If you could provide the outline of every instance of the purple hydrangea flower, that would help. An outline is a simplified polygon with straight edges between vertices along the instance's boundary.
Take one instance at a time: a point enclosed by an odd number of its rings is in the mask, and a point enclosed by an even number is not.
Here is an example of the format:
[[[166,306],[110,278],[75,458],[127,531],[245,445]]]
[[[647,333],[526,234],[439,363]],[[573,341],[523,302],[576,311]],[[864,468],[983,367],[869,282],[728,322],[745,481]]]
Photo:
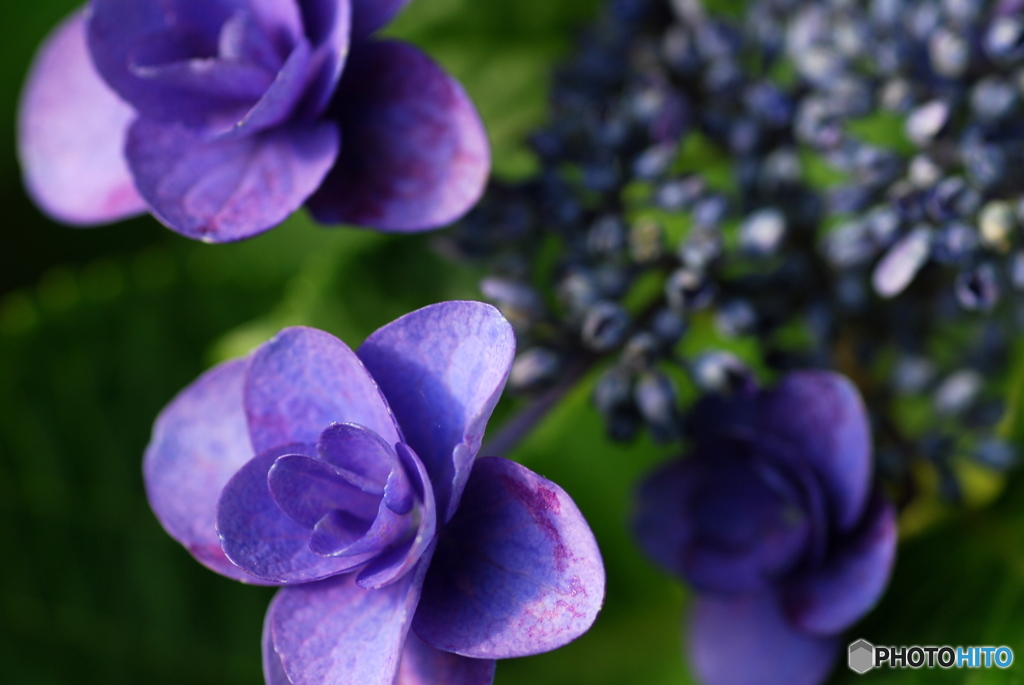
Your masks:
[[[480,196],[489,170],[489,148],[480,118],[460,85],[420,51],[403,43],[373,37],[409,0],[92,0],[57,27],[41,47],[27,78],[19,113],[19,150],[28,191],[43,209],[60,220],[80,226],[108,222],[148,210],[175,231],[192,238],[220,242],[243,239],[273,227],[305,203],[320,222],[360,224],[388,231],[416,231],[445,225],[465,212]]]
[[[216,366],[183,391],[159,416],[145,457],[144,473],[150,504],[166,530],[207,567],[242,582],[283,585],[268,610],[263,636],[264,670],[269,685],[429,685],[486,685],[493,680],[495,659],[535,654],[562,646],[586,631],[595,619],[604,596],[604,569],[594,537],[575,504],[561,488],[512,461],[477,457],[486,424],[504,386],[514,356],[515,340],[511,327],[495,308],[478,302],[447,302],[413,312],[379,329],[355,352],[333,336],[311,328],[288,328],[247,356]]]
[[[688,644],[691,665],[704,685],[815,685],[825,679],[837,652],[839,634],[874,606],[888,582],[895,553],[897,531],[893,506],[872,486],[871,437],[865,409],[856,388],[842,376],[829,372],[804,371],[788,374],[773,391],[749,391],[732,397],[707,397],[695,407],[691,425],[694,444],[692,455],[661,467],[640,485],[635,529],[642,548],[660,565],[687,580],[696,590],[690,613]]]

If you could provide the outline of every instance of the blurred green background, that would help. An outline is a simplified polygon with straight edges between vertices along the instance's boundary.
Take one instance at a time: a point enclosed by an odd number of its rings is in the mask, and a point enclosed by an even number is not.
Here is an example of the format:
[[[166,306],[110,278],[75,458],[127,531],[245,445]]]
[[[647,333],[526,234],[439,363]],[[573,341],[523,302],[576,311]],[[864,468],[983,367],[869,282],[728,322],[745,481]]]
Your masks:
[[[477,298],[478,272],[446,263],[430,249],[431,236],[389,237],[357,230],[316,228],[301,213],[282,227],[243,244],[211,246],[186,241],[147,218],[85,231],[58,226],[39,214],[22,192],[12,135],[0,136],[0,179],[6,216],[0,253],[0,682],[13,685],[157,683],[261,684],[259,640],[263,611],[273,591],[230,582],[204,569],[163,532],[148,509],[142,490],[140,462],[154,416],[173,395],[218,359],[243,353],[285,325],[303,323],[325,328],[355,347],[369,332],[407,311],[442,299]],[[605,443],[597,417],[588,407],[589,380],[572,393],[512,456],[563,485],[585,512],[601,545],[609,577],[607,605],[592,632],[558,653],[500,663],[498,684],[690,684],[681,653],[684,590],[644,562],[628,538],[629,484],[671,452],[642,441],[628,448]],[[849,634],[881,644],[1009,644],[1024,661],[1024,483],[1017,478],[993,507],[950,519],[902,545],[895,580],[881,607]],[[595,13],[597,0],[417,0],[388,32],[420,44],[462,80],[480,108],[491,132],[497,174],[521,175],[532,163],[520,141],[529,128],[543,120],[548,71],[571,46],[572,31]],[[12,132],[18,91],[32,53],[46,32],[77,3],[66,0],[39,0],[0,6],[0,129]],[[873,682],[1023,683],[1024,665],[1004,671],[915,671],[871,673],[863,679]],[[834,682],[853,682],[857,678],[839,664]],[[504,400],[494,425],[511,410]]]

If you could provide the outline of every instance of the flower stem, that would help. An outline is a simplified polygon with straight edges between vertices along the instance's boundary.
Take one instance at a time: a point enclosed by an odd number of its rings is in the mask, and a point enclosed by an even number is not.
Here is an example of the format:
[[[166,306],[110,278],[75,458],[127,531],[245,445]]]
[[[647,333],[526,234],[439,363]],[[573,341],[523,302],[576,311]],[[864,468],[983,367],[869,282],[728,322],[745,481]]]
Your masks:
[[[587,355],[576,360],[566,371],[556,384],[531,400],[500,427],[496,434],[487,439],[479,454],[483,456],[505,456],[515,449],[518,445],[579,380],[590,370],[599,357],[595,355]]]

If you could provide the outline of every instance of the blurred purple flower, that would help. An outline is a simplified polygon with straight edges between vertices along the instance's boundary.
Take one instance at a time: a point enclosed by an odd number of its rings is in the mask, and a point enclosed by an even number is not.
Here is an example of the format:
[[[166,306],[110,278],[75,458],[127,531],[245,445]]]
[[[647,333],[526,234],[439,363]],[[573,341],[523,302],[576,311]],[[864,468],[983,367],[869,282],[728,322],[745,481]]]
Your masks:
[[[887,584],[895,554],[897,532],[894,509],[880,493],[872,490],[871,436],[865,409],[856,388],[841,375],[805,370],[789,374],[774,390],[704,398],[692,415],[693,454],[659,469],[640,485],[635,530],[643,549],[660,565],[690,582],[696,590],[689,621],[688,646],[692,667],[704,685],[816,685],[825,679],[837,653],[839,634],[873,607]]]
[[[68,224],[102,224],[148,210],[177,233],[213,243],[245,239],[275,226],[305,202],[319,222],[360,224],[387,231],[419,231],[447,224],[469,209],[482,191],[489,169],[489,150],[483,125],[461,86],[419,50],[403,43],[373,38],[373,33],[389,22],[408,0],[93,0],[62,23],[42,45],[31,68],[21,100],[18,126],[19,152],[29,193],[45,211]]]
[[[448,302],[418,310],[378,330],[355,352],[329,334],[310,328],[287,328],[245,358],[226,362],[207,372],[175,398],[157,419],[143,468],[150,503],[165,529],[207,567],[243,582],[284,585],[270,605],[263,630],[264,670],[268,684],[485,685],[493,680],[495,659],[528,655],[561,647],[590,628],[604,599],[604,570],[594,536],[574,503],[561,488],[514,462],[498,458],[476,458],[487,421],[505,383],[514,355],[514,333],[495,308],[477,302]]]

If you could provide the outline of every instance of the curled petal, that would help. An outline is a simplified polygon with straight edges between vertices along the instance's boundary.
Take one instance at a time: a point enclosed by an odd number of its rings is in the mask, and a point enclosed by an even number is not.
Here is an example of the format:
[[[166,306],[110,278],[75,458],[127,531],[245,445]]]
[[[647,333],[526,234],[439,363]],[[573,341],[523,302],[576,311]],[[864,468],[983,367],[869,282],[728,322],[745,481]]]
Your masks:
[[[27,77],[18,112],[18,152],[27,189],[38,205],[57,219],[74,225],[88,225],[113,221],[145,211],[145,204],[136,189],[123,154],[125,135],[135,113],[102,80],[94,69],[85,43],[85,21],[81,10],[74,13],[56,28],[39,49]]]
[[[498,458],[482,458],[476,462],[457,513],[445,528],[426,579],[423,596],[413,624],[416,634],[433,647],[470,657],[492,659],[523,656],[555,649],[577,638],[591,626],[604,600],[605,574],[596,541],[581,513],[566,493],[556,485],[513,462]]]
[[[401,441],[395,423],[380,390],[358,357],[342,342],[330,334],[312,328],[294,327],[283,330],[253,353],[247,372],[244,401],[254,448],[259,451],[291,442],[318,442],[323,431],[333,423],[354,423],[366,427],[391,445]]]
[[[96,68],[108,85],[145,117],[164,122],[175,121],[194,126],[236,120],[255,102],[251,97],[241,99],[230,93],[204,92],[151,79],[139,73],[138,69],[217,55],[220,48],[222,28],[238,10],[240,3],[229,0],[206,0],[199,2],[184,0],[92,0],[87,28],[89,49]],[[271,6],[291,4],[260,1],[251,4],[252,9],[275,9],[263,15],[257,14],[263,29],[286,45],[284,55],[288,54],[298,36],[293,23],[297,15]]]
[[[145,452],[143,471],[147,494],[152,509],[168,533],[186,547],[202,563],[217,572],[237,580],[255,583],[261,582],[232,564],[222,552],[216,528],[216,504],[224,485],[252,456],[242,404],[242,390],[245,360],[239,359],[223,363],[207,372],[184,390],[162,411],[155,423],[152,438]]]
[[[358,350],[358,355],[385,394],[405,436],[405,440],[423,461],[432,484],[442,523],[452,516],[479,449],[487,422],[505,384],[514,355],[515,339],[511,326],[494,307],[478,302],[445,302],[412,312],[383,327],[371,335]]]
[[[764,593],[727,598],[708,595],[698,596],[693,603],[689,624],[688,648],[690,661],[699,681],[705,685],[763,685],[767,683],[784,683],[788,685],[821,685],[830,670],[837,652],[838,639],[812,636],[802,633],[787,622],[773,593]]]
[[[245,115],[242,119],[221,135],[221,139],[241,138],[270,127],[280,125],[291,116],[309,85],[310,74],[311,50],[309,43],[304,39],[300,39],[280,70],[267,87],[261,90],[256,103]]]
[[[426,474],[416,455],[403,444],[398,443],[393,474],[403,472],[404,476],[397,479],[389,477],[389,484],[402,483],[421,504],[416,511],[411,505],[404,515],[396,513],[386,497],[379,497],[376,515],[371,524],[362,529],[353,527],[348,521],[341,520],[336,511],[318,523],[310,542],[311,549],[318,554],[350,556],[371,553],[376,555],[359,575],[357,583],[368,590],[389,584],[412,568],[433,540],[435,529],[436,514],[432,492],[422,481]],[[359,533],[353,539],[350,533]]]
[[[821,566],[788,582],[784,587],[781,595],[785,612],[793,623],[808,633],[823,635],[838,633],[859,619],[876,604],[887,586],[895,556],[897,537],[896,515],[893,506],[881,495],[876,493],[861,524],[848,536],[835,542],[834,550]]]
[[[387,484],[394,474],[397,458],[391,445],[370,429],[356,423],[336,423],[327,427],[320,436],[317,446],[318,455],[324,461],[348,472],[364,479],[362,487],[366,491],[382,494],[386,492]]]
[[[776,578],[790,571],[805,555],[812,526],[801,505],[798,489],[783,476],[755,460],[745,459],[742,451],[721,443],[717,449],[709,449],[661,468],[644,481],[638,493],[639,509],[636,528],[642,546],[659,564],[684,577],[699,589],[725,593],[750,592],[770,587]]]
[[[268,484],[272,497],[286,514],[301,525],[311,529],[332,510],[344,511],[352,516],[370,521],[374,518],[382,493],[367,493],[345,472],[319,459],[296,455],[286,455],[278,458],[268,473]]]
[[[802,371],[788,374],[775,389],[762,395],[761,411],[758,416],[759,428],[784,439],[798,451],[800,461],[808,464],[822,482],[832,517],[841,530],[849,530],[859,521],[867,501],[871,476],[871,441],[866,409],[857,389],[848,379],[836,373],[817,371]]]
[[[350,0],[298,0],[308,38],[314,49],[304,112],[311,118],[319,116],[327,105],[336,88],[346,60],[352,38],[351,31],[352,9]]]
[[[208,140],[198,131],[176,124],[164,124],[141,118],[129,128],[126,155],[139,192],[146,200],[155,216],[172,229],[188,237],[209,242],[227,242],[247,238],[274,227],[296,210],[319,185],[335,160],[340,142],[337,128],[329,122],[276,128],[238,139]]]
[[[414,633],[410,632],[407,636],[402,655],[396,685],[492,685],[494,678],[496,661],[487,659],[474,659],[435,649],[418,638]]]
[[[279,457],[296,454],[307,456],[315,454],[315,446],[306,444],[293,444],[278,447],[259,454],[243,466],[225,485],[217,505],[217,527],[223,551],[234,565],[259,578],[280,583],[306,582],[345,572],[365,563],[374,556],[375,552],[352,556],[336,557],[318,555],[310,549],[309,540],[312,531],[289,517],[278,505],[271,494],[268,484],[268,473]]]
[[[360,573],[356,582],[360,587],[371,589],[385,586],[408,572],[427,551],[435,537],[437,521],[437,511],[432,489],[424,466],[415,453],[405,444],[399,443],[396,448],[409,489],[413,491],[420,503],[419,510],[416,514],[419,518],[414,535],[407,543],[397,546],[371,561]],[[386,507],[389,513],[396,509],[386,496],[382,504],[382,515]]]
[[[398,670],[407,631],[420,595],[424,570],[429,561],[429,551],[415,571],[404,576],[397,582],[377,590],[364,590],[355,584],[354,574],[348,574],[323,581],[285,588],[278,592],[267,611],[272,647],[292,685],[392,685]]]
[[[445,225],[464,214],[481,195],[490,168],[489,149],[485,130],[472,104],[460,85],[420,51],[400,42],[370,41],[357,44],[350,57],[328,115],[336,118],[346,139],[337,163],[308,204],[315,217],[323,223],[352,223],[395,232],[421,231]]]

